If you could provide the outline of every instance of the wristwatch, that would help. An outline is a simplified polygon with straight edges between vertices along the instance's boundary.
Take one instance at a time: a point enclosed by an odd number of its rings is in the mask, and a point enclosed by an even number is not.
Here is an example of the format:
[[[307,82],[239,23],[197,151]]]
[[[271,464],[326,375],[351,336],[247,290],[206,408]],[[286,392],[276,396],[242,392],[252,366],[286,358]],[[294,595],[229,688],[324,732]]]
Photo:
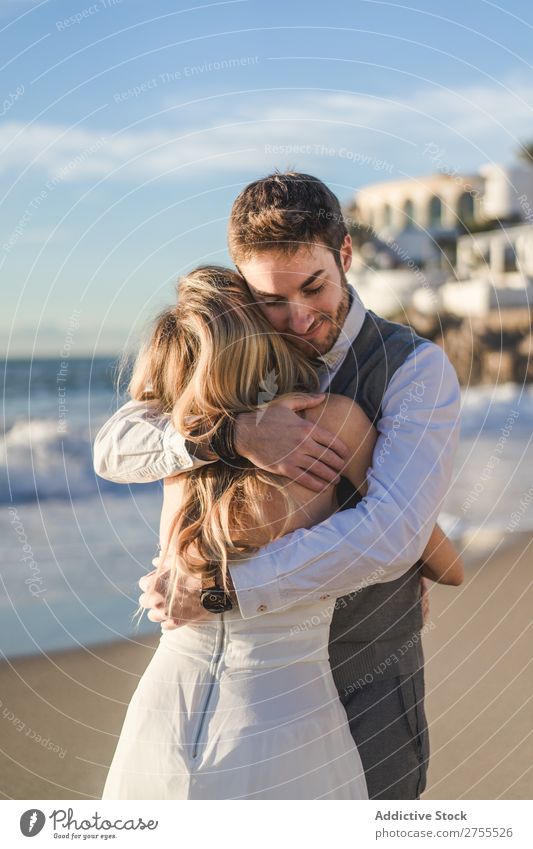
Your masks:
[[[232,609],[233,605],[230,597],[222,587],[217,586],[215,577],[202,577],[202,584],[200,592],[200,603],[206,610],[212,613],[222,613]]]

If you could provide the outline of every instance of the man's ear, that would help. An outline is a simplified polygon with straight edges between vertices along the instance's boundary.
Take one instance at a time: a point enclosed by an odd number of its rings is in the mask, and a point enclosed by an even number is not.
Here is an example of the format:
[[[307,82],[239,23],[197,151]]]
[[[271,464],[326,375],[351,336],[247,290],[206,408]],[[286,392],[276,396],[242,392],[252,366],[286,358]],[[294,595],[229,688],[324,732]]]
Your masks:
[[[340,250],[340,255],[343,269],[345,273],[350,269],[352,262],[352,258],[353,252],[351,235],[347,234],[344,239],[343,243]]]

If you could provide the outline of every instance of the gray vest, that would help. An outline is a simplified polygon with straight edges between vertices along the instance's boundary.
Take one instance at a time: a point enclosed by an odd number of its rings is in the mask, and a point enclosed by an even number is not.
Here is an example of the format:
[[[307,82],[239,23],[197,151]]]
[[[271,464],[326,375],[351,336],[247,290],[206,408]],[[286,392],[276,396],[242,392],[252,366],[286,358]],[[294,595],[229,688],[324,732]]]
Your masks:
[[[415,671],[424,664],[420,636],[422,621],[420,600],[419,561],[400,579],[367,587],[337,600],[330,630],[330,661],[335,682],[341,698],[372,681],[393,677]],[[388,321],[367,310],[363,326],[327,390],[332,393],[345,395],[355,400],[375,425],[381,416],[382,399],[391,378],[409,355],[421,344],[427,342],[406,326]],[[342,477],[338,489],[338,498],[342,510],[356,505],[360,498],[348,480]]]

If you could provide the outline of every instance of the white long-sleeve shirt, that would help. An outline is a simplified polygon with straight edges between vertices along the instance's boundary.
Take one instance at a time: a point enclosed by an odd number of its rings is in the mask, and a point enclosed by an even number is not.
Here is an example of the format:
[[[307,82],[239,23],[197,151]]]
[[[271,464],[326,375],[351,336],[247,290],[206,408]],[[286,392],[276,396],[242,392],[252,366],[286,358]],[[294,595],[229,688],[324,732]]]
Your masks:
[[[454,369],[442,349],[430,342],[418,346],[392,376],[383,398],[381,419],[377,423],[378,435],[371,467],[367,472],[368,494],[355,508],[339,512],[312,528],[297,530],[263,547],[257,554],[231,567],[231,574],[242,616],[248,618],[312,599],[343,596],[371,582],[397,579],[419,559],[428,541],[450,482],[459,433],[460,389]],[[150,403],[132,401],[122,406],[97,434],[94,447],[95,470],[100,476],[118,482],[140,483],[159,479],[212,462],[194,458],[187,452],[184,438],[173,429],[168,416],[154,416]],[[319,372],[321,389],[326,389],[364,323],[365,309],[354,289],[354,298],[338,341],[323,358],[324,366]]]

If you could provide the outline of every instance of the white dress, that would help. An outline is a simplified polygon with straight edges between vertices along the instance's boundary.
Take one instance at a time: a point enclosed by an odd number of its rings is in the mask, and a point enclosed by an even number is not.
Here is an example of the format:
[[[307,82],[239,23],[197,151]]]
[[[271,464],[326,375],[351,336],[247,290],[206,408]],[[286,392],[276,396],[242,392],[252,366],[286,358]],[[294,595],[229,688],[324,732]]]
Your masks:
[[[334,684],[328,658],[328,642],[334,599],[328,599],[245,620],[236,609],[207,622],[162,632],[160,642],[131,699],[104,789],[102,799],[368,799],[367,790],[361,761]]]

